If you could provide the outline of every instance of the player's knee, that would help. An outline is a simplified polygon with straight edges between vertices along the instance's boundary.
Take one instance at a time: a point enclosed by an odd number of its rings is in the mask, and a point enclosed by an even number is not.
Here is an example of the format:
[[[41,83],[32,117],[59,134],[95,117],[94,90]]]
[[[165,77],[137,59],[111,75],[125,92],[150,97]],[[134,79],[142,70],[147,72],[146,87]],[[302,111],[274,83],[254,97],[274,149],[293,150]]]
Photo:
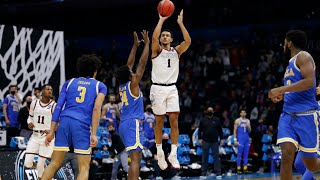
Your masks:
[[[25,158],[24,166],[28,168],[34,167],[33,166],[33,159],[32,159],[28,157]]]
[[[170,126],[172,131],[173,130],[177,130],[178,128],[178,121],[171,121]]]
[[[284,150],[282,153],[282,158],[281,156],[282,160],[282,163],[289,165],[293,165],[292,164],[294,158],[294,154],[289,150]]]
[[[29,168],[33,167],[33,161],[25,161],[24,164],[25,167]]]

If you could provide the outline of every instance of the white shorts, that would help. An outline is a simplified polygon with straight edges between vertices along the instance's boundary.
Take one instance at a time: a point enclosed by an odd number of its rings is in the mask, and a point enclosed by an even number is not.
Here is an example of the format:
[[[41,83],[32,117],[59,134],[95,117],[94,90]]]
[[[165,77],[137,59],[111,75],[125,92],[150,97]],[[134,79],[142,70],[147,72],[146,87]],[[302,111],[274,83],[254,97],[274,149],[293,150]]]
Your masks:
[[[42,135],[41,137],[41,134],[34,131],[31,137],[28,142],[26,150],[26,153],[33,154],[37,154],[42,157],[49,158],[51,158],[52,152],[53,154],[54,146],[54,139],[50,142],[49,146],[46,146],[45,144],[45,140],[46,136]]]
[[[169,86],[152,85],[150,91],[150,100],[152,105],[152,109],[155,115],[163,115],[167,113],[168,112],[180,112],[179,102],[179,98],[178,91],[175,85]]]

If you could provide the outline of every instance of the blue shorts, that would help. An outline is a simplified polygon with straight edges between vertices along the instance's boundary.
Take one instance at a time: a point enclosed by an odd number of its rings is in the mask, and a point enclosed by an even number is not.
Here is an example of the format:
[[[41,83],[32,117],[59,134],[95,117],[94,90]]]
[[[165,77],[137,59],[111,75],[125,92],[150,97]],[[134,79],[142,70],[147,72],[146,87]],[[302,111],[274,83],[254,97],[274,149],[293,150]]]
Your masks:
[[[143,147],[142,143],[142,128],[140,125],[139,120],[135,119],[128,119],[130,120],[125,120],[120,122],[119,133],[123,141],[126,148],[126,151],[130,153],[130,152],[135,151],[142,151]]]
[[[296,146],[297,150],[299,149],[304,157],[316,157],[318,148],[317,146],[318,138],[318,116],[317,112],[306,114],[302,114],[296,115],[283,112],[280,117],[278,128],[278,133],[277,144],[288,142],[292,143]]]
[[[78,154],[82,154],[87,155],[91,154],[90,142],[90,138],[91,134],[89,125],[72,118],[66,117],[61,117],[60,122],[56,133],[55,146],[54,150],[57,151],[69,151],[69,148],[71,144],[72,144],[74,148],[74,152]]]

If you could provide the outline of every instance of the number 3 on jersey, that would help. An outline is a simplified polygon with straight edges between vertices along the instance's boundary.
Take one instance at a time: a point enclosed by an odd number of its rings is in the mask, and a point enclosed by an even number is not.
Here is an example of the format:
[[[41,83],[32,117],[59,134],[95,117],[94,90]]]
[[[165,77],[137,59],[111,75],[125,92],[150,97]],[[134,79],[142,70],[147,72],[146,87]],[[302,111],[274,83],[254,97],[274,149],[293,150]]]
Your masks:
[[[79,96],[81,97],[76,97],[76,102],[80,103],[84,102],[86,90],[86,87],[80,86],[79,85],[77,90],[81,92],[80,93]]]
[[[127,106],[129,104],[128,101],[127,96],[125,91],[123,92],[120,91],[120,97],[123,104],[123,105]]]

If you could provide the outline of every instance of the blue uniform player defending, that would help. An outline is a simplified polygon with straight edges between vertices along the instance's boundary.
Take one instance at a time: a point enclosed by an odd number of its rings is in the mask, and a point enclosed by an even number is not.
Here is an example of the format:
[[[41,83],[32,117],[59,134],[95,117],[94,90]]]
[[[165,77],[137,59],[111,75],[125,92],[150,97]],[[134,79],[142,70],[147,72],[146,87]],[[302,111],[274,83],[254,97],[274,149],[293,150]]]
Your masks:
[[[148,32],[144,30],[142,34],[145,45],[135,74],[131,71],[134,64],[137,47],[139,46],[140,42],[136,32],[134,32],[134,44],[132,48],[128,59],[127,64],[119,68],[117,72],[117,78],[120,84],[119,91],[122,103],[123,103],[122,112],[120,116],[120,120],[119,133],[129,154],[131,159],[131,163],[129,168],[128,177],[129,180],[139,180],[140,163],[142,156],[142,152],[143,147],[141,143],[141,137],[142,129],[139,125],[139,121],[144,119],[144,113],[143,96],[141,90],[140,92],[139,83],[143,75],[148,58],[149,54],[149,48],[150,40],[149,42]]]
[[[282,154],[280,174],[281,179],[292,180],[292,169],[295,153],[298,149],[301,151],[302,160],[306,166],[312,173],[320,170],[320,161],[317,157],[318,141],[318,118],[317,116],[318,104],[316,100],[316,89],[315,64],[311,55],[307,52],[303,50],[307,43],[307,38],[305,32],[298,30],[291,30],[286,33],[284,45],[284,53],[290,58],[284,77],[284,86],[276,88],[270,90],[269,97],[275,104],[283,99],[284,99],[283,111],[280,117],[278,128],[277,144],[280,144]]]
[[[101,114],[101,108],[108,88],[101,82],[95,79],[98,70],[101,64],[100,59],[94,55],[84,55],[77,60],[77,69],[80,77],[71,79],[65,82],[61,90],[56,107],[53,114],[50,132],[46,138],[46,144],[50,143],[54,136],[55,130],[59,120],[59,125],[56,133],[55,146],[50,165],[46,168],[42,180],[51,180],[63,160],[65,155],[69,150],[71,144],[74,148],[74,152],[78,154],[78,160],[79,172],[76,180],[86,180],[88,179],[91,156],[91,148],[96,146],[98,142],[96,135],[96,133]]]
[[[143,130],[144,137],[146,138],[146,141],[144,145],[145,147],[150,148],[155,144],[155,137],[154,133],[155,117],[153,113],[152,114],[152,109],[151,104],[147,104],[149,105],[146,105],[146,112],[144,113]]]
[[[240,118],[236,119],[234,125],[234,143],[237,147],[238,145],[237,164],[237,173],[240,174],[241,174],[241,161],[243,157],[243,172],[246,173],[248,172],[247,168],[248,164],[248,158],[250,146],[250,139],[249,134],[251,131],[251,129],[250,120],[246,118],[246,112],[245,110],[241,110],[240,113]]]

